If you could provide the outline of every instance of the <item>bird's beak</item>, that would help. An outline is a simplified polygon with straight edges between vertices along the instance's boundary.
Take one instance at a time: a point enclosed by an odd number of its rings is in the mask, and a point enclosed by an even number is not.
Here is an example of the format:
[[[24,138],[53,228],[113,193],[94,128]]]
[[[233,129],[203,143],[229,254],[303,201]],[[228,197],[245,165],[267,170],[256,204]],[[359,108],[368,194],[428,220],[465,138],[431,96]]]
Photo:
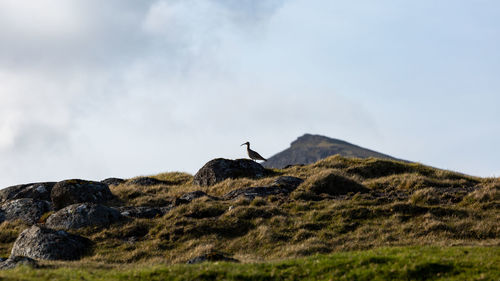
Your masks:
[[[247,143],[244,143],[239,146],[242,146],[246,144]]]

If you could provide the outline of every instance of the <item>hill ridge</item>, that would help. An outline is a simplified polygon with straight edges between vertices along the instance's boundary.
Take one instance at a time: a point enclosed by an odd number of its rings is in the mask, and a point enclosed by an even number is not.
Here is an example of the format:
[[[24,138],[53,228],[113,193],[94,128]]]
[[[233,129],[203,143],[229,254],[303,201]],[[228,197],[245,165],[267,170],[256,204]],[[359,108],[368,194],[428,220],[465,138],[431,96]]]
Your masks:
[[[261,165],[265,167],[270,168],[283,168],[290,165],[311,164],[327,157],[337,154],[345,157],[366,158],[372,157],[376,158],[392,160],[405,161],[386,154],[385,154],[356,145],[343,140],[327,137],[322,135],[306,133],[295,140],[291,143],[290,147],[274,155]]]

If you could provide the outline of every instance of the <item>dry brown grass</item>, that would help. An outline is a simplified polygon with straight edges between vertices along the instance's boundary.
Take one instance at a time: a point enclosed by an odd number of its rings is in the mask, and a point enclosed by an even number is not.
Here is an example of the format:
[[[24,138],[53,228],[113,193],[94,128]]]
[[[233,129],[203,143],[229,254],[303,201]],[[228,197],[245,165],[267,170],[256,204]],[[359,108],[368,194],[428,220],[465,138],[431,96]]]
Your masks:
[[[150,186],[133,185],[127,182],[110,188],[119,199],[113,205],[160,206],[168,205],[184,193],[199,190],[218,197],[236,189],[254,186],[268,186],[280,175],[300,177],[305,180],[289,197],[283,196],[249,199],[241,197],[230,201],[217,200],[204,197],[196,199],[188,204],[176,206],[162,217],[151,219],[132,219],[115,224],[106,229],[86,228],[73,232],[90,238],[95,243],[91,252],[80,262],[100,264],[135,263],[147,264],[184,262],[194,257],[214,250],[227,253],[244,262],[250,262],[304,256],[320,253],[385,246],[428,245],[500,245],[499,217],[500,201],[499,194],[500,178],[482,179],[412,163],[373,159],[362,160],[333,156],[308,166],[297,166],[281,170],[274,170],[273,175],[258,179],[239,178],[226,180],[210,187],[201,187],[193,184],[191,175],[175,172],[150,176],[169,183]],[[18,233],[27,226],[17,223],[2,223],[0,227],[0,248],[2,255],[6,255]],[[366,192],[357,194],[353,186],[366,188]],[[343,189],[342,196],[333,195],[335,190]]]

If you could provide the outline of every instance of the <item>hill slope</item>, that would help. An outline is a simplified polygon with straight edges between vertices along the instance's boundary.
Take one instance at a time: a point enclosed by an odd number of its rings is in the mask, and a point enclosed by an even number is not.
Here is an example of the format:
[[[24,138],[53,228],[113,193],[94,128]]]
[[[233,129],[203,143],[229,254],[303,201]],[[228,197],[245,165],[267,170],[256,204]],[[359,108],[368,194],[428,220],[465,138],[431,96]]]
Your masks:
[[[305,134],[293,142],[289,148],[271,157],[265,162],[262,165],[268,168],[283,168],[289,165],[306,164],[310,164],[330,156],[337,154],[346,157],[367,158],[371,157],[385,159],[398,160],[396,158],[374,151],[340,140],[319,135]]]
[[[313,267],[294,269],[293,263],[304,264],[303,260],[292,260],[317,254],[336,255],[318,269],[318,274],[328,273],[345,280],[366,280],[415,279],[419,276],[443,276],[458,280],[498,280],[497,260],[500,241],[499,213],[500,207],[500,179],[472,177],[415,163],[370,158],[366,159],[348,158],[336,155],[305,166],[295,166],[279,170],[272,170],[258,178],[239,177],[227,179],[210,186],[197,186],[190,174],[172,172],[132,179],[108,181],[115,200],[107,202],[105,206],[128,212],[127,218],[106,226],[92,226],[69,230],[70,234],[80,235],[93,242],[79,261],[38,261],[43,268],[35,271],[20,268],[6,273],[0,272],[0,278],[18,276],[35,275],[34,280],[43,274],[49,279],[54,274],[74,274],[76,269],[87,279],[113,280],[105,271],[112,270],[112,275],[125,270],[131,278],[118,276],[114,279],[171,280],[188,279],[207,280],[222,279],[253,280],[272,279],[293,271],[310,273]],[[243,265],[234,267],[235,277],[223,275],[232,265],[223,264],[220,273],[214,273],[211,263],[197,267],[171,265],[186,262],[201,256],[214,256],[213,253],[220,253],[240,261]],[[0,258],[9,256],[15,240],[28,225],[21,220],[7,220],[0,224]],[[276,180],[291,177],[301,178],[303,182],[293,189],[288,189],[286,183],[275,185]],[[132,216],[133,208],[137,211],[153,208],[165,211],[148,217]],[[227,195],[249,191],[269,191],[268,195],[231,197]],[[157,268],[172,277],[165,278],[155,269],[147,269],[138,275],[129,272],[143,270],[144,266]],[[347,268],[339,269],[339,259],[342,255],[355,258],[353,262],[340,262]],[[238,272],[253,271],[258,277],[239,278]],[[48,211],[38,221],[38,225],[44,225],[53,213]],[[268,264],[279,260],[287,260],[274,271],[275,266]],[[438,249],[446,263],[442,263],[433,249]],[[367,278],[357,278],[360,266]],[[475,270],[468,273],[462,270],[468,265]],[[407,252],[409,257],[399,261],[402,252]],[[323,279],[325,275],[312,275],[314,280]],[[104,274],[102,278],[94,277],[93,272]],[[301,280],[301,274],[287,280]],[[187,274],[185,278],[173,278],[179,274]],[[473,257],[470,253],[482,253],[480,257]],[[478,267],[476,260],[487,261]],[[393,253],[386,257],[384,248]],[[430,251],[427,257],[420,254],[424,251]]]

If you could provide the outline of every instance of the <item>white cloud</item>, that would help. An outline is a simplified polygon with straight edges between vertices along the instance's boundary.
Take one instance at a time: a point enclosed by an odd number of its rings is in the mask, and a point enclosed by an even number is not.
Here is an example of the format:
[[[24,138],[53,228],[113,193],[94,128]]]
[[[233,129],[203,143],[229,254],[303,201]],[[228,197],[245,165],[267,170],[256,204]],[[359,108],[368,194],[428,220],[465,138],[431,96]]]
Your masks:
[[[434,46],[435,41],[425,41],[430,24],[421,29],[419,14],[426,12],[426,4],[414,4],[418,13],[390,1],[375,5],[364,1],[362,6],[337,1],[271,0],[154,0],[144,1],[126,0],[22,1],[0,0],[0,186],[37,180],[56,180],[72,177],[99,179],[110,176],[124,177],[170,170],[182,170],[193,172],[207,160],[216,157],[246,157],[239,144],[247,140],[256,144],[262,154],[270,155],[283,149],[302,133],[319,133],[344,139],[388,153],[398,151],[395,156],[416,155],[424,161],[426,145],[433,142],[433,136],[427,136],[427,141],[415,139],[431,123],[434,136],[440,127],[428,120],[444,120],[439,109],[446,108],[452,118],[459,117],[471,102],[460,102],[448,107],[439,106],[448,96],[438,91],[455,88],[454,94],[464,96],[463,85],[482,85],[482,97],[489,93],[488,104],[496,104],[494,75],[498,52],[488,52],[490,72],[475,72],[484,58],[480,53],[467,59],[478,63],[466,78],[444,64],[436,64],[422,53],[418,46]],[[491,128],[490,120],[498,119],[498,110],[487,114],[475,112],[482,128]],[[441,26],[439,34],[449,34],[446,24],[447,16],[438,22]],[[437,67],[431,74],[412,77],[428,68]],[[449,130],[442,143],[460,135]],[[431,110],[427,115],[416,118],[422,109]],[[490,132],[480,138],[498,140]],[[418,67],[410,72],[400,71],[408,66]],[[430,108],[425,97],[435,97]],[[456,82],[449,89],[443,80]],[[461,49],[460,55],[471,55]],[[449,47],[453,44],[438,41]],[[412,43],[420,43],[413,50]],[[432,15],[442,14],[437,9]],[[403,46],[400,51],[392,46]]]

